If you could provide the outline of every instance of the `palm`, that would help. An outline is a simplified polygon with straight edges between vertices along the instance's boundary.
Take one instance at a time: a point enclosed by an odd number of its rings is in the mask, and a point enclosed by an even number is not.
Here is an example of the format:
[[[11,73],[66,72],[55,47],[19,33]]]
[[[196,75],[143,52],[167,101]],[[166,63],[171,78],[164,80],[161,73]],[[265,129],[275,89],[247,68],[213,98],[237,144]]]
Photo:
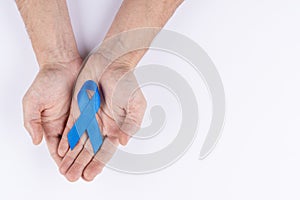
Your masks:
[[[120,66],[115,66],[108,70],[102,74],[99,85],[101,86],[103,96],[105,101],[100,112],[100,116],[102,120],[104,129],[106,127],[110,129],[110,131],[106,131],[108,136],[118,137],[121,143],[125,144],[129,138],[129,136],[135,133],[139,129],[141,121],[143,117],[145,106],[145,100],[134,75],[130,70],[125,69]],[[135,116],[128,116],[129,113],[134,113]]]
[[[24,113],[25,125],[29,132],[34,132],[38,137],[35,141],[36,144],[40,143],[44,135],[51,155],[59,165],[61,159],[57,153],[57,148],[69,114],[72,90],[76,77],[70,73],[69,69],[59,65],[55,65],[48,68],[42,69],[38,74],[33,83],[27,92],[24,98]],[[44,134],[38,134],[37,132],[43,132]]]

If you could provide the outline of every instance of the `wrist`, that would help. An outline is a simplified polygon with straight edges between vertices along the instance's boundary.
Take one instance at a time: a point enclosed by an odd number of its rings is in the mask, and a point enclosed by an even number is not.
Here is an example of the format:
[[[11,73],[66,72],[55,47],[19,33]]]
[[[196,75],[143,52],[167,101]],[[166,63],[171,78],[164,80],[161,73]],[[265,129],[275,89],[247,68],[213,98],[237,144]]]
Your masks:
[[[70,77],[72,79],[76,79],[81,69],[82,61],[81,57],[78,57],[72,60],[64,61],[57,62],[59,61],[49,63],[51,62],[44,63],[39,66],[41,72],[42,71],[59,71],[63,73],[64,73],[66,78]]]
[[[161,29],[159,28],[137,28],[139,29],[134,29],[118,33],[110,36],[106,36],[103,42],[95,52],[97,54],[104,58],[109,65],[118,66],[124,66],[127,68],[131,69],[135,68],[138,63],[147,51],[151,44],[154,38]]]
[[[125,71],[133,70],[137,65],[140,60],[143,56],[146,51],[147,50],[137,50],[125,54],[120,56],[115,52],[110,52],[109,54],[106,52],[98,51],[93,54],[89,57],[89,60],[93,63],[98,63],[97,66],[101,66],[101,72],[103,70],[106,72],[110,71],[114,71],[116,69],[121,69],[121,68]]]
[[[82,59],[81,58],[76,48],[75,50],[74,50],[56,48],[57,49],[45,49],[40,51],[36,51],[35,49],[35,54],[40,67],[41,68],[43,68],[43,66],[51,64],[60,64],[66,66],[67,66],[71,63],[77,62]]]
[[[146,52],[148,50],[144,49],[140,49],[142,50],[136,50],[123,55],[112,62],[112,65],[111,63],[112,68],[116,66],[122,66],[127,69],[130,70],[134,69],[137,65],[138,63]]]

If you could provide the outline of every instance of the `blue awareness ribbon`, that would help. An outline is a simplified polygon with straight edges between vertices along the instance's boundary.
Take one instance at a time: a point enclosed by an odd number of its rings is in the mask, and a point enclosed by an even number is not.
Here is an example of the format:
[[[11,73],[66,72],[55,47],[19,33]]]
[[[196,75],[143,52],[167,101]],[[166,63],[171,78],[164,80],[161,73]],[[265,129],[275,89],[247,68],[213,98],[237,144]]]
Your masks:
[[[103,138],[101,133],[95,116],[98,111],[100,107],[101,102],[100,93],[98,89],[98,85],[92,80],[89,80],[84,83],[77,96],[78,105],[81,113],[79,117],[71,129],[68,134],[68,140],[71,150],[73,150],[86,130],[93,148],[94,153],[95,155],[103,143]],[[90,99],[87,92],[89,90],[95,92]]]

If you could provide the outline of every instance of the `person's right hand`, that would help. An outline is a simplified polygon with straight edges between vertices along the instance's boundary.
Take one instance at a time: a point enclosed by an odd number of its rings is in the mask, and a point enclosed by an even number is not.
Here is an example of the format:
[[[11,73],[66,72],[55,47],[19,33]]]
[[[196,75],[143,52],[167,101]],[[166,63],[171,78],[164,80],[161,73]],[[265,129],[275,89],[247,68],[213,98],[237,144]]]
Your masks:
[[[74,92],[70,111],[70,115],[60,142],[58,149],[58,153],[63,159],[60,166],[60,172],[70,181],[75,182],[81,177],[87,181],[92,181],[102,170],[115,153],[119,144],[126,145],[131,136],[137,132],[141,125],[146,107],[146,100],[133,72],[135,66],[126,61],[131,60],[129,55],[122,57],[107,66],[108,60],[100,53],[94,53],[88,58],[79,75],[74,88]],[[103,144],[99,150],[95,155],[87,134],[83,134],[79,141],[73,150],[69,149],[68,134],[75,122],[79,117],[81,113],[78,103],[77,95],[86,81],[93,81],[98,87],[101,93],[101,106],[95,116],[103,137]],[[87,90],[88,96],[94,93]]]
[[[78,73],[79,73],[82,61],[81,57],[69,63],[60,63],[43,65],[40,70],[31,86],[26,93],[23,99],[24,126],[31,135],[33,143],[37,145],[37,144],[41,143],[44,135],[50,154],[58,165],[60,164],[62,158],[58,155],[57,151],[59,142],[69,115],[70,104],[72,97],[72,92]]]

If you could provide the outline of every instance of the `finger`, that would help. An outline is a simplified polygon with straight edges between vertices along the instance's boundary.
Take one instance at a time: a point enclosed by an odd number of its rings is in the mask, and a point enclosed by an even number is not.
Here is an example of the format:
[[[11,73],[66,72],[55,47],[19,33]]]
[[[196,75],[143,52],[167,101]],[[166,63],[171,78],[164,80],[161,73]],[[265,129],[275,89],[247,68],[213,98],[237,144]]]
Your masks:
[[[67,172],[70,167],[74,162],[77,157],[82,150],[87,140],[87,136],[85,133],[81,138],[80,140],[73,150],[69,149],[69,150],[65,155],[60,165],[59,170],[61,174],[66,175]]]
[[[82,177],[84,180],[88,181],[92,181],[103,169],[105,165],[112,157],[117,149],[119,142],[118,143],[118,138],[114,137],[106,137],[100,149],[89,164],[88,164],[84,170]]]
[[[60,139],[58,137],[50,136],[49,137],[49,133],[48,135],[47,133],[45,137],[47,145],[49,150],[49,152],[51,156],[54,160],[58,166],[59,166],[62,160],[62,157],[60,157],[57,150],[58,150],[58,146]]]
[[[58,150],[58,155],[62,157],[64,157],[68,151],[69,149],[68,137],[67,136],[73,125],[75,123],[72,116],[71,117],[71,113],[66,124],[66,126],[63,132],[61,139],[59,143]]]
[[[135,119],[131,119],[131,117],[129,114],[125,119],[122,125],[121,124],[119,135],[120,133],[119,140],[120,144],[124,146],[127,145],[128,142],[131,137],[138,131],[140,127],[136,121]]]
[[[126,111],[126,115],[124,120],[120,128],[120,134],[119,141],[120,139],[120,144],[125,145],[126,145],[131,137],[132,136],[139,130],[142,123],[145,111],[147,106],[146,101],[141,91],[139,89],[133,96],[128,103]]]
[[[96,159],[93,159],[88,165],[84,171],[82,177],[84,180],[89,182],[93,180],[94,180],[94,179],[97,175],[101,173],[105,165],[105,164],[101,162]]]
[[[67,171],[65,175],[66,177],[69,181],[75,181],[79,179],[82,176],[83,172],[84,169],[87,165],[92,159],[94,155],[94,152],[93,147],[89,139],[88,138],[84,146],[84,147],[77,157],[71,165]],[[96,116],[97,124],[98,124],[100,129],[102,129],[101,132],[101,133],[105,132],[102,128],[103,126],[102,120],[97,114]]]
[[[41,106],[37,103],[33,101],[29,94],[26,94],[23,99],[23,109],[24,125],[26,129],[29,133],[31,136],[33,143],[36,145],[40,144],[43,138],[44,132],[44,130],[42,126],[41,113]]]
[[[67,179],[72,182],[76,181],[82,176],[83,172],[84,169],[87,165],[92,159],[94,155],[92,146],[89,140],[88,140],[85,145],[85,146],[80,153],[71,166],[68,170],[65,176],[66,176]]]

